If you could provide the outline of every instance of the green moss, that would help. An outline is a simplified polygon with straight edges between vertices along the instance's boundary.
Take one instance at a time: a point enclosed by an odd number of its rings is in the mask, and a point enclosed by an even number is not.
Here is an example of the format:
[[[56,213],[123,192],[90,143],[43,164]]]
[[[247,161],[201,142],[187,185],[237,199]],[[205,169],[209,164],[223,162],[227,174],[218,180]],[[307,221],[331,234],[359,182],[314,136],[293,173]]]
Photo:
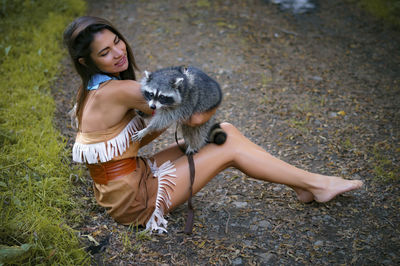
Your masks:
[[[378,181],[388,182],[399,181],[400,179],[400,168],[397,166],[395,164],[388,156],[384,154],[384,149],[379,146],[381,145],[375,144],[373,151],[374,158],[372,163],[375,176]]]
[[[373,15],[389,23],[398,29],[400,29],[400,0],[360,0],[359,2],[364,9],[365,9]]]
[[[349,137],[347,137],[343,142],[342,144],[345,149],[348,150],[352,149],[353,147],[353,145]]]
[[[5,1],[0,4],[0,32],[2,37],[0,41],[0,144],[0,241],[2,245],[18,247],[29,243],[29,256],[20,256],[13,259],[12,263],[41,264],[86,264],[89,258],[79,245],[75,232],[67,225],[71,219],[70,212],[79,207],[71,195],[73,187],[69,180],[71,170],[64,161],[69,156],[69,152],[65,147],[65,142],[53,125],[55,105],[50,92],[51,84],[59,70],[59,62],[65,54],[62,45],[62,33],[67,24],[75,17],[83,13],[86,4],[80,0],[38,1],[26,0]],[[0,263],[11,263],[4,258],[0,256]]]

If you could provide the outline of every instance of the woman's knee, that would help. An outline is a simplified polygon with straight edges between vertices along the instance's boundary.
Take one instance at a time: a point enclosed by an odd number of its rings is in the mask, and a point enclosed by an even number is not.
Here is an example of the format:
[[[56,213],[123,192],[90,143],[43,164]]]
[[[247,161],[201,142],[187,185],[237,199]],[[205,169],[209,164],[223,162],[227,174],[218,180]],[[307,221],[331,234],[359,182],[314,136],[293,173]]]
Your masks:
[[[237,148],[239,147],[241,142],[243,142],[245,138],[243,134],[233,125],[232,124],[227,122],[224,122],[220,124],[221,128],[226,132],[227,136],[227,138],[224,144],[226,146],[232,146],[232,145]]]
[[[232,124],[227,122],[224,122],[220,124],[221,128],[225,131],[228,136],[229,139],[229,137],[238,136],[243,136],[241,132],[233,125]]]
[[[228,122],[224,122],[220,123],[221,128],[228,133],[232,131],[237,130],[235,126]]]

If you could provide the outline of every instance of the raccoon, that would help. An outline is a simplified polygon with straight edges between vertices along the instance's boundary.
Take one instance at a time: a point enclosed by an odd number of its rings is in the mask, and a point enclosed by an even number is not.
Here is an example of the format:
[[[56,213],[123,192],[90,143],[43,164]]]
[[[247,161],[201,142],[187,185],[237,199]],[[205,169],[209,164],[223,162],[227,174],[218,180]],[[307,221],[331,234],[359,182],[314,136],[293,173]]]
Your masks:
[[[208,111],[219,106],[222,100],[222,92],[218,83],[202,71],[194,67],[175,66],[158,70],[151,73],[145,71],[145,76],[141,81],[141,90],[150,108],[155,111],[147,127],[137,132],[133,135],[133,139],[137,141],[141,140],[144,136],[151,132],[164,129],[175,123],[180,127],[186,146],[186,154],[191,154],[195,153],[208,142],[213,142],[221,145],[226,140],[226,135],[219,126],[215,124],[213,117],[204,124],[194,127],[183,124],[195,113],[199,113]]]

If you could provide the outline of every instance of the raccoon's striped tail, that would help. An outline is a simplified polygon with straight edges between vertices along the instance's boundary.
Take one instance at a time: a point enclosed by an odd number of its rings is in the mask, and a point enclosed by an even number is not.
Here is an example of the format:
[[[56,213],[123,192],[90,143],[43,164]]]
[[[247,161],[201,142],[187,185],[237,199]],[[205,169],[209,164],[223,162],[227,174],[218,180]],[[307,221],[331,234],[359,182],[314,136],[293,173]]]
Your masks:
[[[218,145],[223,145],[221,144],[225,143],[227,137],[226,133],[221,127],[219,123],[215,123],[211,128],[209,132],[208,138],[208,142],[210,143],[214,143]]]

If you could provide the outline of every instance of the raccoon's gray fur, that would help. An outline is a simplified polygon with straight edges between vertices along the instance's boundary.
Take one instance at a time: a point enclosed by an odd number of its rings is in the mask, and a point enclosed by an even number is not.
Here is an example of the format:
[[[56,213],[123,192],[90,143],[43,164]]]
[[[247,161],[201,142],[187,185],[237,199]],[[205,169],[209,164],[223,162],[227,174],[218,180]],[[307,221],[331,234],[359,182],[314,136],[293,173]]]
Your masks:
[[[209,132],[215,122],[213,118],[199,126],[191,127],[183,123],[195,113],[199,113],[208,111],[218,106],[222,100],[222,93],[219,84],[202,71],[194,67],[185,67],[181,66],[164,68],[151,73],[145,72],[146,76],[141,81],[141,90],[150,107],[155,110],[154,114],[146,128],[135,133],[133,139],[137,141],[141,139],[150,132],[157,131],[164,129],[176,122],[181,128],[186,147],[186,154],[193,154],[206,144]]]

